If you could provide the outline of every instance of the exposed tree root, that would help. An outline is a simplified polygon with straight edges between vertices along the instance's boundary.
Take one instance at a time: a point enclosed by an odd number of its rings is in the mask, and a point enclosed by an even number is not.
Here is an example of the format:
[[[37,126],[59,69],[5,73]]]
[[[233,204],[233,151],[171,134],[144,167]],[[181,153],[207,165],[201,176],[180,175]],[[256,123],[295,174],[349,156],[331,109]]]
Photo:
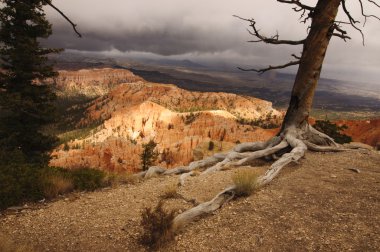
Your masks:
[[[187,178],[193,175],[195,169],[203,170],[201,175],[222,170],[221,169],[248,165],[254,160],[260,158],[272,159],[276,160],[265,173],[257,179],[257,186],[261,187],[269,183],[279,174],[283,167],[292,162],[298,162],[305,154],[307,150],[328,152],[333,151],[346,151],[348,149],[336,143],[333,139],[310,126],[306,123],[302,128],[290,127],[285,130],[278,136],[274,137],[266,142],[245,143],[237,145],[234,149],[227,153],[223,154],[216,154],[211,157],[199,161],[195,161],[186,166],[168,170],[157,167],[152,167],[147,171],[137,176],[148,178],[155,175],[169,175],[176,174],[180,175],[179,180],[179,185],[184,185]],[[198,205],[176,216],[173,221],[173,231],[178,231],[187,224],[193,221],[198,217],[215,211],[231,200],[236,196],[236,186],[231,186],[218,194],[211,200]]]
[[[198,217],[207,214],[211,213],[220,208],[224,204],[232,200],[235,196],[235,188],[234,186],[224,190],[217,195],[211,200],[203,203],[184,212],[178,215],[174,218],[173,223],[172,230],[175,232],[181,229],[187,224],[191,222]]]

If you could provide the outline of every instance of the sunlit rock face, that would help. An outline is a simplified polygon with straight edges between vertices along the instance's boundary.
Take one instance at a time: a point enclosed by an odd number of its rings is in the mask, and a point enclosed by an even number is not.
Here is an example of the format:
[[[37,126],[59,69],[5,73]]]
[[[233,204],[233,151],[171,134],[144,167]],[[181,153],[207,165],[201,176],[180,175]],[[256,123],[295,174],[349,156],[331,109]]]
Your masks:
[[[338,125],[346,125],[348,128],[342,132],[352,137],[353,141],[357,142],[361,142],[372,146],[380,145],[380,119],[373,119],[369,120],[341,120],[334,122]]]
[[[57,90],[59,95],[71,96],[75,96],[82,95],[88,97],[96,97],[101,96],[106,94],[113,88],[118,85],[122,83],[131,83],[144,80],[143,79],[133,74],[132,72],[120,69],[103,68],[101,69],[86,69],[74,71],[60,70],[58,76],[52,79],[47,80],[49,83],[53,83]]]
[[[278,124],[281,120],[282,114],[273,108],[270,102],[250,97],[244,97],[233,94],[207,92],[207,93],[187,91],[172,85],[149,83],[125,70],[120,70],[126,72],[122,74],[118,72],[118,76],[129,76],[137,81],[115,85],[107,94],[101,96],[90,104],[78,126],[82,127],[97,124],[91,132],[57,148],[52,155],[51,165],[69,168],[89,167],[113,171],[138,171],[140,167],[140,154],[142,150],[142,144],[152,139],[158,144],[157,149],[160,154],[157,161],[157,165],[169,168],[176,166],[185,165],[192,161],[219,151],[225,151],[233,147],[237,142],[258,141],[264,141],[277,133],[278,129],[265,129],[245,124],[262,120],[269,120]],[[113,85],[103,85],[100,71],[105,71],[108,75],[110,70],[96,70],[97,85],[108,87]],[[91,77],[87,78],[86,83],[91,83]],[[75,87],[75,81],[68,84]],[[214,146],[209,150],[211,140]],[[73,73],[72,80],[77,80]],[[78,78],[81,83],[82,79]]]

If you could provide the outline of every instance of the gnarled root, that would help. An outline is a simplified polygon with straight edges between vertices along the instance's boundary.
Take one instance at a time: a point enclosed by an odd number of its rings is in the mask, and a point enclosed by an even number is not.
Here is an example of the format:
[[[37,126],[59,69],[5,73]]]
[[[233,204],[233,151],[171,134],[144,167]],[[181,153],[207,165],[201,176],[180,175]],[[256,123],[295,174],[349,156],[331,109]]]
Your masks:
[[[146,171],[135,175],[142,178],[148,178],[158,175],[180,175],[179,180],[179,185],[184,185],[187,178],[193,175],[195,169],[203,169],[203,174],[218,171],[228,167],[232,167],[248,165],[254,160],[259,158],[274,159],[276,160],[264,174],[258,178],[257,183],[258,187],[266,185],[272,181],[280,172],[285,166],[292,162],[298,162],[305,154],[308,149],[314,151],[345,151],[347,149],[336,143],[328,136],[318,131],[306,123],[303,127],[289,127],[279,135],[266,142],[247,143],[239,144],[232,150],[225,154],[216,154],[203,160],[195,161],[186,166],[168,170],[163,169],[159,167],[151,167]],[[236,186],[231,186],[218,194],[211,200],[198,205],[180,214],[174,218],[172,225],[173,231],[176,232],[200,216],[214,212],[237,196]]]
[[[224,204],[232,200],[235,196],[235,188],[234,186],[224,190],[217,195],[211,200],[203,203],[184,212],[178,215],[174,218],[172,227],[174,232],[179,230],[187,224],[191,222],[200,216],[211,213],[220,208]]]
[[[259,187],[269,183],[279,174],[283,167],[292,162],[298,162],[305,154],[308,149],[316,151],[341,151],[348,150],[337,144],[332,139],[326,135],[317,131],[309,125],[305,125],[302,129],[291,127],[286,130],[279,136],[272,138],[269,142],[246,143],[236,146],[233,150],[226,154],[216,155],[210,158],[204,160],[191,163],[185,170],[189,170],[189,173],[183,173],[180,177],[180,184],[183,185],[187,177],[191,176],[191,172],[195,169],[201,168],[205,169],[204,174],[220,170],[227,166],[237,166],[246,165],[258,158],[270,157],[274,157],[276,160],[270,167],[265,174],[259,177],[257,181]],[[215,211],[231,200],[236,196],[236,186],[231,186],[218,194],[211,200],[198,205],[178,215],[173,222],[173,230],[177,231],[198,217]],[[323,143],[323,146],[316,143]]]

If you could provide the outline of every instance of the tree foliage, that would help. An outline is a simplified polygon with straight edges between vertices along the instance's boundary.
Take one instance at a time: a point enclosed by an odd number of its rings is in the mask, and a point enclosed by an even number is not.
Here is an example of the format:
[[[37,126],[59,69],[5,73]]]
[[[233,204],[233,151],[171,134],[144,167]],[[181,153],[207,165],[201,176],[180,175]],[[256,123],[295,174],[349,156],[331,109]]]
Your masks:
[[[47,2],[39,0],[1,0],[3,6],[0,10],[0,54],[1,58],[0,87],[0,151],[8,153],[16,150],[23,154],[27,163],[48,163],[48,153],[53,147],[56,142],[56,138],[43,133],[44,126],[54,121],[54,108],[53,103],[56,97],[50,86],[42,84],[42,80],[58,75],[48,62],[47,54],[58,53],[60,49],[53,49],[43,48],[40,43],[40,39],[47,39],[52,32],[51,25],[46,18],[43,7]]]
[[[348,128],[346,125],[339,126],[333,123],[326,119],[327,120],[317,120],[314,126],[314,128],[328,135],[333,138],[336,142],[341,144],[345,143],[349,143],[353,140],[352,139],[351,137],[340,132]]]
[[[158,155],[158,153],[155,149],[157,145],[157,143],[153,141],[155,140],[151,140],[147,143],[142,145],[143,149],[143,151],[140,156],[141,160],[141,167],[143,171],[147,170],[157,159]]]

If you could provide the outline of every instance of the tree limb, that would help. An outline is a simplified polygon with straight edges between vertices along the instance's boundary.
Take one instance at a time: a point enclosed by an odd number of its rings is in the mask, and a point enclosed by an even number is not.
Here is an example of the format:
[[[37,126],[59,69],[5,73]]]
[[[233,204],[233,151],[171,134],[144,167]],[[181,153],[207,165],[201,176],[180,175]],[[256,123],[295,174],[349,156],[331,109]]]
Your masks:
[[[301,56],[298,56],[294,54],[291,55],[291,56],[298,60],[302,59],[301,58]]]
[[[338,24],[334,23],[332,26],[332,30],[333,28],[331,35],[334,36],[341,38],[346,42],[347,39],[351,39],[352,38],[347,35],[347,31],[343,30]],[[334,33],[333,31],[335,30],[339,32],[340,33]]]
[[[313,11],[315,8],[301,3],[299,0],[277,0],[278,2],[290,4],[294,4],[296,5],[302,9],[310,11]]]
[[[78,26],[70,20],[61,10],[54,5],[52,4],[51,0],[46,0],[43,2],[50,6],[55,10],[66,20],[72,25],[74,31],[78,36],[80,38],[82,37],[81,33],[78,32],[76,28]]]
[[[364,9],[363,5],[362,0],[359,0],[360,5],[361,9],[362,16],[364,16],[365,20],[363,26],[364,27],[366,23],[368,17],[369,18],[374,18],[380,21],[380,18],[375,15],[368,15],[364,13]]]
[[[232,15],[235,17],[245,21],[250,22],[250,27],[252,27],[253,31],[253,32],[249,30],[248,31],[251,35],[256,37],[260,40],[256,40],[248,41],[249,42],[266,42],[264,43],[279,45],[279,44],[298,45],[303,45],[305,41],[305,39],[296,41],[292,40],[280,40],[279,37],[278,33],[275,35],[269,38],[264,36],[260,34],[255,25],[257,23],[253,20],[255,19],[247,19],[240,17],[236,15]]]
[[[346,6],[346,0],[342,0],[342,7],[346,15],[347,16],[352,27],[358,31],[359,31],[362,37],[362,42],[364,46],[365,44],[365,40],[364,35],[361,29],[356,26],[356,23],[360,23],[360,22],[354,19],[348,10]],[[360,1],[362,0],[358,0]]]
[[[260,69],[246,69],[238,67],[239,70],[246,71],[250,71],[259,72],[257,73],[261,74],[267,71],[277,69],[282,69],[291,66],[295,65],[299,65],[300,64],[300,60],[296,60],[298,61],[291,61],[283,65],[274,66],[270,66],[266,68]]]
[[[380,8],[380,5],[378,4],[372,0],[366,0],[369,2],[375,5]]]

